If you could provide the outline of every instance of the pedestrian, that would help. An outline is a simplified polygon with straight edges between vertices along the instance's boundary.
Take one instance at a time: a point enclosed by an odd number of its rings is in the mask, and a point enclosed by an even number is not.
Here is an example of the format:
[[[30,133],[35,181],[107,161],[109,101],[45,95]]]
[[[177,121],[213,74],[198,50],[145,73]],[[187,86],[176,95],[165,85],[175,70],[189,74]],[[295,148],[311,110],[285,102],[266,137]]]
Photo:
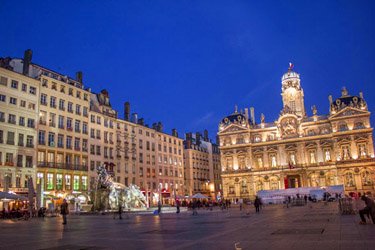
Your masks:
[[[260,208],[261,202],[259,198],[258,197],[257,195],[254,201],[254,205],[256,210],[256,213],[259,213],[260,212]]]
[[[304,199],[306,205],[307,203],[307,195],[304,195]]]
[[[161,214],[161,210],[162,206],[160,199],[158,202],[158,214]]]
[[[192,205],[193,213],[192,215],[198,215],[197,208],[197,202],[194,200]]]
[[[367,215],[367,217],[372,219],[373,224],[375,224],[375,205],[374,200],[373,200],[370,198],[363,195],[361,198],[362,201],[364,201],[366,206],[363,209],[359,210],[359,213],[361,220],[359,224],[366,224],[366,220],[364,216],[365,215]]]
[[[239,200],[239,205],[240,211],[242,211],[243,203],[242,199]]]
[[[176,205],[177,211],[176,212],[177,214],[180,213],[180,202],[177,198],[176,200]]]
[[[122,204],[119,203],[118,208],[118,213],[117,211],[120,221],[122,218]],[[114,212],[113,219],[117,218],[116,217],[116,212]]]
[[[67,199],[64,199],[62,204],[61,205],[60,213],[62,214],[63,218],[63,222],[62,224],[66,225],[67,223],[67,214],[69,214],[68,204],[66,200]]]

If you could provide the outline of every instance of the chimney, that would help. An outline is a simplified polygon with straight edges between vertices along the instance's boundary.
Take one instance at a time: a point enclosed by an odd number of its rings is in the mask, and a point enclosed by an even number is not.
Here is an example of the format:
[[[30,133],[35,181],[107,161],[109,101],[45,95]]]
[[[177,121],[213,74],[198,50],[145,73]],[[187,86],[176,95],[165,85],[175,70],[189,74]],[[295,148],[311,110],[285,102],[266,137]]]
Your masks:
[[[29,75],[29,67],[31,63],[32,57],[32,51],[33,50],[29,49],[24,52],[23,67],[23,74],[27,76]]]
[[[138,123],[138,117],[137,113],[133,113],[132,116],[132,122],[136,124]]]
[[[249,120],[249,112],[248,108],[243,109],[245,110],[244,114],[247,121]]]
[[[76,71],[76,81],[80,82],[78,83],[83,83],[83,75],[82,71],[78,71],[77,73]]]
[[[190,149],[191,148],[192,140],[192,133],[187,133],[185,134],[186,140],[186,148]]]
[[[254,111],[254,107],[250,107],[250,115],[252,124],[255,125],[255,120]]]
[[[201,134],[198,132],[196,132],[196,145],[198,145],[198,147],[201,143]]]
[[[172,129],[172,136],[177,137],[178,137],[178,133],[176,129],[174,129],[176,128]]]
[[[129,121],[130,119],[130,104],[129,102],[125,102],[124,107],[124,120]]]
[[[157,127],[157,131],[162,132],[163,132],[163,126],[161,122],[158,122]]]
[[[208,134],[208,130],[206,128],[204,131],[204,141],[209,142]]]
[[[144,126],[144,118],[140,118],[138,121],[138,124],[142,126]]]

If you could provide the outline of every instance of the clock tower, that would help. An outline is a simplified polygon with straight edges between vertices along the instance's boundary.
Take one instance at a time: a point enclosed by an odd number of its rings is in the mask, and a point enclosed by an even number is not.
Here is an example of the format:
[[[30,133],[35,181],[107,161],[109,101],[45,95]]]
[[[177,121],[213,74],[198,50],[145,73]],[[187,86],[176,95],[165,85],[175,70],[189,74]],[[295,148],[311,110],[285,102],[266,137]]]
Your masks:
[[[293,71],[293,67],[294,65],[290,62],[288,70],[282,77],[282,92],[283,110],[296,115],[301,118],[306,117],[304,102],[304,93],[301,87],[300,82],[300,78],[299,74]]]

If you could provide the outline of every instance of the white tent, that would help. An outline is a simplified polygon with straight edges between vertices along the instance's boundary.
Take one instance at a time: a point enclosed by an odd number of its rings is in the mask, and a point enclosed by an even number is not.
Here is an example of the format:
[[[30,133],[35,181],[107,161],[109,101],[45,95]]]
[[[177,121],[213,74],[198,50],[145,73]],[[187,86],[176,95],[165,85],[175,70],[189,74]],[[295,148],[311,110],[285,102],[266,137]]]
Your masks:
[[[193,194],[195,195],[191,196],[191,198],[204,199],[208,199],[208,197],[200,193],[196,193],[198,194]]]

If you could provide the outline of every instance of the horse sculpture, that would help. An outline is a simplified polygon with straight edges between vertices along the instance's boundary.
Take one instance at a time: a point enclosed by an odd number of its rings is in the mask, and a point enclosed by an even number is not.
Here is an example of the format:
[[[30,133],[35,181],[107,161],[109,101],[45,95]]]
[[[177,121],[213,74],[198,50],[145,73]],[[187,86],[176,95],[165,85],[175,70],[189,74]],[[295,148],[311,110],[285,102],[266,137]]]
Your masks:
[[[97,167],[98,180],[98,184],[105,188],[109,190],[109,202],[110,208],[114,210],[118,208],[120,204],[124,209],[140,208],[146,208],[146,199],[140,190],[138,186],[132,184],[128,187],[120,183],[113,181],[111,175],[109,174],[104,166]]]

